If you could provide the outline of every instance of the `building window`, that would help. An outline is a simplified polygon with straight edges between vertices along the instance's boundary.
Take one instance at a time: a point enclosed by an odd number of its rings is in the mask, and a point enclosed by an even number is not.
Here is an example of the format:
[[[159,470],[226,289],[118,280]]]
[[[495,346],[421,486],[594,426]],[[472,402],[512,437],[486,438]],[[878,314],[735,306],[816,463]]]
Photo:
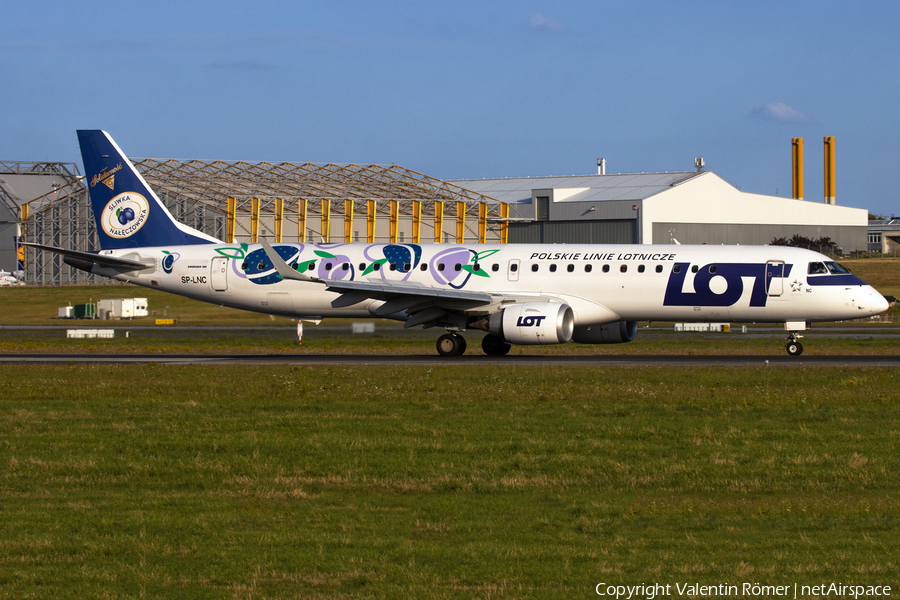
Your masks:
[[[549,221],[549,196],[537,196],[535,199],[535,221]]]

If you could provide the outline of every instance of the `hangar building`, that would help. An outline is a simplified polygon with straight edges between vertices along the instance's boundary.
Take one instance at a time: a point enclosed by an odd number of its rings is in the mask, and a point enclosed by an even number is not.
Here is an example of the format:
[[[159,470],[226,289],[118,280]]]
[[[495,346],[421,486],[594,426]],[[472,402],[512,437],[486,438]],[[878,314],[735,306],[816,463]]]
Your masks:
[[[510,208],[509,243],[569,243],[710,244],[768,244],[775,238],[790,238],[795,234],[814,239],[828,236],[843,253],[867,250],[868,210],[818,202],[742,192],[711,171],[698,170],[685,172],[579,175],[571,176],[468,180],[452,181],[458,186],[509,204]]]
[[[34,203],[33,209],[40,210],[46,202],[52,201],[57,190],[76,181],[80,176],[77,167],[72,163],[0,161],[0,269],[10,272],[19,270],[16,243],[21,206],[36,198],[43,197],[45,202]]]
[[[132,159],[136,168],[176,219],[217,239],[251,243],[260,241],[334,243],[359,241],[402,243],[463,242],[506,243],[508,209],[503,203],[396,165],[260,163],[162,159]],[[18,205],[24,241],[86,251],[100,249],[84,177],[74,177],[63,185]],[[64,264],[60,255],[25,248],[25,283],[47,285],[107,281]],[[10,235],[10,258],[14,258],[14,244]]]

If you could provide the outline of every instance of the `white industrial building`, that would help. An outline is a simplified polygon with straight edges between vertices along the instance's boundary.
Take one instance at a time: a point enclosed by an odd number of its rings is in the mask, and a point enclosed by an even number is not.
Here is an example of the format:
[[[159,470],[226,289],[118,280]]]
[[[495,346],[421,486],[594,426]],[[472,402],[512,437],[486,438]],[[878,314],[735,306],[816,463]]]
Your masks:
[[[867,250],[868,210],[805,200],[742,192],[711,171],[679,172],[465,180],[452,181],[456,185],[510,205],[509,242],[577,243],[710,244],[767,244],[776,238],[790,238],[796,234],[813,239],[829,237],[843,253]]]

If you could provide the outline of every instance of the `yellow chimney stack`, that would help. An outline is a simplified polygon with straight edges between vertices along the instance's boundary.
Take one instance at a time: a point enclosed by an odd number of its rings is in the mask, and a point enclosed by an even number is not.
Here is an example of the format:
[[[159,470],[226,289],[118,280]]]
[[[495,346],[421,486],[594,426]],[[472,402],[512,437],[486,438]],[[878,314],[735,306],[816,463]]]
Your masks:
[[[825,203],[835,205],[835,174],[834,167],[835,155],[834,144],[835,138],[831,136],[824,137],[824,189]]]
[[[793,187],[792,198],[803,200],[803,138],[792,138],[792,169]]]

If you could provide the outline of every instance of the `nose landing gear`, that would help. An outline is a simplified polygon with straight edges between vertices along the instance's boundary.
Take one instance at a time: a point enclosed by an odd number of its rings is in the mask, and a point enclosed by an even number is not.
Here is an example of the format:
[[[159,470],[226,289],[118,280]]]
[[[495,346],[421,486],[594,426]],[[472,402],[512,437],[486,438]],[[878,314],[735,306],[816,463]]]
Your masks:
[[[791,356],[799,356],[803,351],[803,347],[801,343],[795,339],[791,339],[786,346],[787,353]],[[800,336],[794,335],[793,337],[802,337]]]
[[[791,356],[799,356],[803,351],[803,346],[798,340],[803,336],[798,332],[808,330],[810,325],[806,322],[785,322],[785,329],[788,333],[788,342],[786,346],[787,353]]]

